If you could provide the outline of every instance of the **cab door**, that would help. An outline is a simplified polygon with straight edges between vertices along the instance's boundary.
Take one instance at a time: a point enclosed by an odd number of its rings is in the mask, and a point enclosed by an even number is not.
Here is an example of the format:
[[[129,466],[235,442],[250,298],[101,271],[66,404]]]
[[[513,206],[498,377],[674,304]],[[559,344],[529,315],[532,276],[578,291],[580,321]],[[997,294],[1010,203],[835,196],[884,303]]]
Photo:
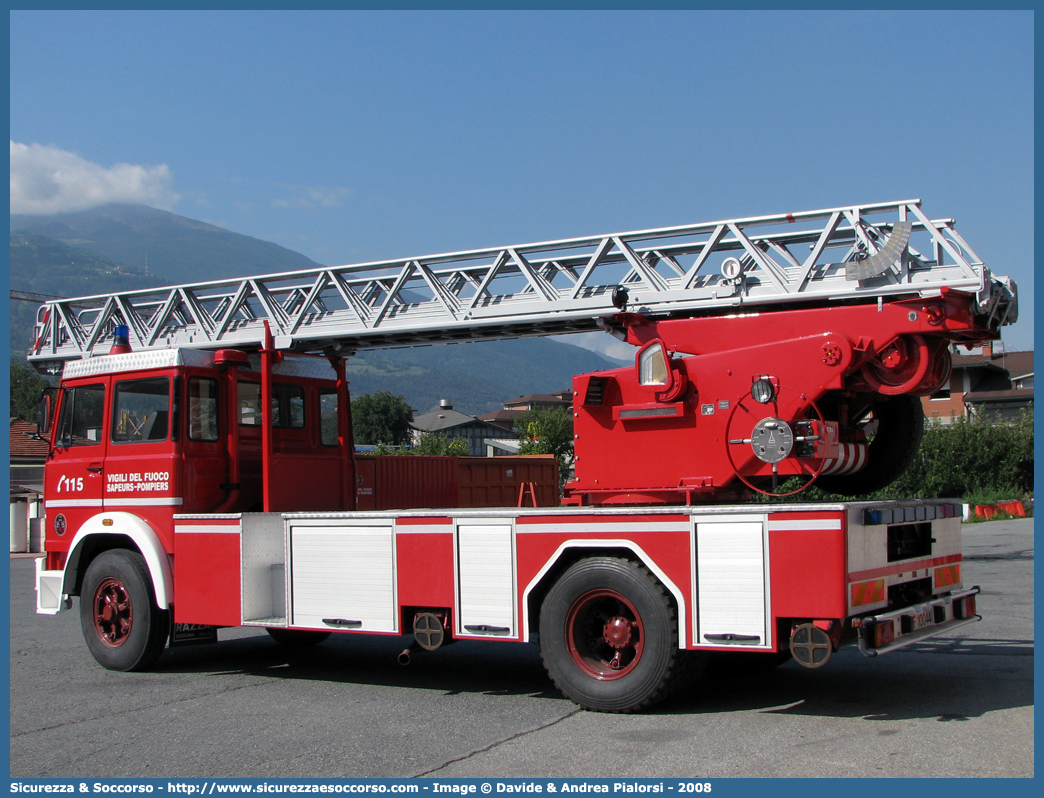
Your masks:
[[[154,529],[161,532],[170,529],[172,508],[180,503],[175,453],[176,437],[172,399],[172,376],[167,374],[113,377],[111,381],[111,410],[110,433],[107,444],[104,495],[104,509],[131,512],[153,523]]]
[[[68,544],[84,521],[102,510],[105,488],[105,462],[108,436],[105,421],[109,380],[103,377],[79,384],[65,386],[62,390],[52,448],[45,470],[45,503],[47,524],[45,533],[48,551],[68,551]]]

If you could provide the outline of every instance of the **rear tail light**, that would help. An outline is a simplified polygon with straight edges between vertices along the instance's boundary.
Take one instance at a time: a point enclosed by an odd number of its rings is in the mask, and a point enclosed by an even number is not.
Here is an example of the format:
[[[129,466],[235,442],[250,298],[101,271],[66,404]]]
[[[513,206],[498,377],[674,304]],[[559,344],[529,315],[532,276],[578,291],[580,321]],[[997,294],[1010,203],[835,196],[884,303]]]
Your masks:
[[[874,648],[881,648],[893,642],[895,637],[894,621],[888,619],[887,621],[879,622],[873,627]]]
[[[976,596],[972,595],[959,600],[954,603],[954,617],[960,619],[967,619],[973,617],[977,614],[976,609]]]

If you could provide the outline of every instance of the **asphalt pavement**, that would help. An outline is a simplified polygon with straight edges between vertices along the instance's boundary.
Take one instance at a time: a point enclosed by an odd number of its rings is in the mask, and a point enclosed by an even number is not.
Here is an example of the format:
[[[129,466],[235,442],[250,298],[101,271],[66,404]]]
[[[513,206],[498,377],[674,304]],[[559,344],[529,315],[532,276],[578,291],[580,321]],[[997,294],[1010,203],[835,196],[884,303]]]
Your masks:
[[[545,674],[536,647],[503,643],[460,643],[417,657],[406,669],[395,662],[404,638],[337,636],[308,652],[290,652],[254,630],[222,630],[218,645],[168,650],[151,673],[107,672],[93,661],[82,640],[76,610],[53,617],[34,614],[33,563],[28,557],[11,559],[10,773],[12,777],[306,778],[311,777],[869,777],[1029,777],[1033,772],[1033,520],[965,525],[964,584],[982,586],[978,607],[985,620],[876,659],[866,659],[850,646],[814,672],[790,663],[761,675],[717,674],[705,678],[649,714],[620,716],[583,712],[558,695]]]

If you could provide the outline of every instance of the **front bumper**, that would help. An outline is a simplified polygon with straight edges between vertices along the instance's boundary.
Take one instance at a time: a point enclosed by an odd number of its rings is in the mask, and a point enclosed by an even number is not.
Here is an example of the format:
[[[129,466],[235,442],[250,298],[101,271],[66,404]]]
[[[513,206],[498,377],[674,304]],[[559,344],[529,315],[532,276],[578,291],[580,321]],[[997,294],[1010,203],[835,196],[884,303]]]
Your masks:
[[[50,571],[44,569],[44,562],[46,558],[41,557],[36,559],[36,596],[37,600],[36,613],[41,614],[55,615],[71,606],[69,598],[64,592],[64,571]]]

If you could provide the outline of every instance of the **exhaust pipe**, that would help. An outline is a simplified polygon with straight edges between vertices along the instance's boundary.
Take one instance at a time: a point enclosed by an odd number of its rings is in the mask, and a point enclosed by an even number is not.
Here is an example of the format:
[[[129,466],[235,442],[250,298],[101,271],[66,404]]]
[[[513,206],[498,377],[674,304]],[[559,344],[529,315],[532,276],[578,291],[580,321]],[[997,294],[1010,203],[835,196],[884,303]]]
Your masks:
[[[412,653],[416,651],[421,650],[419,645],[415,642],[414,642],[400,653],[397,658],[400,665],[404,667],[411,664]]]

